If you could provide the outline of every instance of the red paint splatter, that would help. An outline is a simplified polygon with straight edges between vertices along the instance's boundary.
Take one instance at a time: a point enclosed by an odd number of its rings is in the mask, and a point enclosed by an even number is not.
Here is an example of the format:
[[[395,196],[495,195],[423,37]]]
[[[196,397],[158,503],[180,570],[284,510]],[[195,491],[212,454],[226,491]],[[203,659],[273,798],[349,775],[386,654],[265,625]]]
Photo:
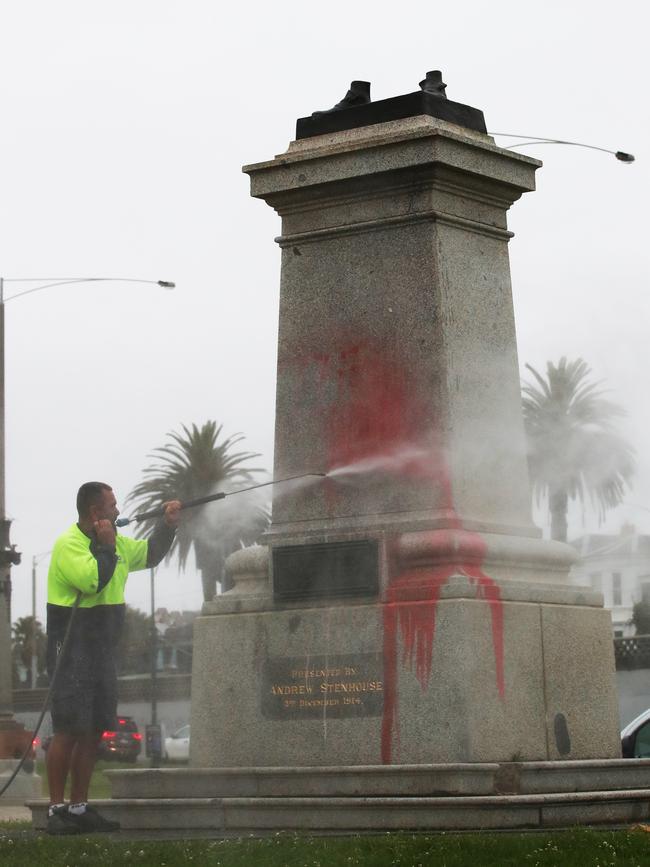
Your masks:
[[[486,600],[490,608],[497,691],[504,698],[503,611],[499,587],[482,569],[487,546],[480,535],[464,530],[454,507],[451,482],[447,468],[431,382],[425,387],[414,380],[413,365],[405,365],[389,345],[373,348],[368,340],[345,343],[343,334],[334,343],[340,347],[327,352],[294,356],[289,363],[304,368],[314,364],[319,368],[316,378],[321,394],[317,405],[323,409],[328,469],[332,470],[374,458],[412,450],[413,458],[399,463],[398,476],[429,483],[436,492],[436,508],[439,516],[445,518],[448,529],[431,531],[425,546],[426,565],[400,572],[398,551],[393,554],[390,574],[394,576],[387,589],[383,610],[384,704],[381,739],[382,762],[391,763],[394,737],[399,738],[398,698],[398,637],[403,641],[403,664],[413,669],[423,691],[430,682],[437,607],[442,588],[452,575],[465,575],[476,586],[477,597]],[[337,482],[325,479],[325,499],[330,509],[338,496]]]
[[[438,492],[440,510],[453,511],[451,489],[446,475],[440,473],[440,467],[445,465],[435,430],[431,385],[425,387],[416,381],[414,372],[391,358],[390,349],[377,350],[366,341],[347,344],[333,352],[316,354],[300,359],[300,366],[315,363],[319,370],[316,379],[323,392],[318,404],[322,408],[327,467],[329,471],[377,459],[377,467],[369,475],[393,476],[425,482]],[[324,488],[328,508],[332,510],[341,493],[340,483],[326,478]]]
[[[418,391],[411,377],[401,367],[387,358],[387,353],[374,352],[367,344],[357,343],[340,351],[335,358],[337,391],[335,401],[327,410],[326,429],[328,468],[333,469],[401,449],[404,445],[425,441],[430,435],[431,425],[427,418],[426,406],[416,398]],[[406,462],[400,471],[401,475],[421,477],[431,471],[432,464],[420,456]]]
[[[415,662],[415,674],[424,692],[430,681],[437,608],[442,588],[452,575],[464,575],[477,585],[477,597],[485,599],[490,606],[497,687],[500,697],[504,697],[503,609],[498,585],[481,568],[487,546],[480,535],[460,529],[460,521],[456,518],[457,526],[453,529],[432,531],[428,534],[429,552],[438,552],[442,562],[437,565],[411,569],[401,574],[391,582],[387,590],[383,611],[384,705],[381,736],[381,754],[383,763],[391,763],[394,737],[399,737],[398,702],[398,625],[403,647],[403,664],[412,669]]]

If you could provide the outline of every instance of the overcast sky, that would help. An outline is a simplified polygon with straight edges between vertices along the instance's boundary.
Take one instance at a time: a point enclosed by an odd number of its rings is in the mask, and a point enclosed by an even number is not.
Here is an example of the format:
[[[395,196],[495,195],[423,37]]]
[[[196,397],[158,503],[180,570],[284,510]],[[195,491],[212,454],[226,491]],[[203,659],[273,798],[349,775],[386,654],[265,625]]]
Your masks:
[[[287,148],[298,118],[339,101],[353,78],[370,79],[375,100],[413,91],[427,70],[442,69],[449,98],[483,109],[489,130],[563,138],[634,152],[638,161],[629,167],[597,151],[548,145],[521,150],[546,162],[537,175],[538,191],[516,203],[508,218],[515,237],[510,247],[520,362],[540,367],[564,354],[583,357],[630,413],[624,429],[639,451],[639,473],[631,502],[611,515],[604,528],[615,533],[626,518],[650,533],[649,389],[648,144],[647,4],[630,0],[623,7],[599,0],[554,2],[358,3],[255,2],[227,5],[212,0],[7,0],[1,5],[0,274],[6,277],[117,276],[175,280],[176,292],[135,284],[62,286],[6,304],[7,509],[24,563],[13,571],[13,618],[31,613],[31,564],[75,518],[74,498],[80,482],[94,478],[112,482],[120,501],[139,480],[149,452],[180,424],[218,419],[227,434],[244,432],[247,446],[272,466],[279,261],[279,218],[264,203],[251,199],[241,165],[267,159]],[[200,580],[192,568],[180,577],[174,568],[158,572],[157,602],[171,609],[200,607]],[[140,572],[129,581],[128,602],[148,610],[149,574]],[[574,511],[571,535],[599,528],[594,513]],[[46,557],[39,566],[38,613],[44,613]],[[6,295],[25,287],[7,283]]]

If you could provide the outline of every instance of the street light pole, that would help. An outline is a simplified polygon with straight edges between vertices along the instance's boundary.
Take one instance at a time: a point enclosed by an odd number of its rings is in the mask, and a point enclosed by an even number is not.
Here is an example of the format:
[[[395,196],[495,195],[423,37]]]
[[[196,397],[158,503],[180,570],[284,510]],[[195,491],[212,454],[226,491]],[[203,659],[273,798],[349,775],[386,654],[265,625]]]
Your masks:
[[[12,672],[10,595],[11,591],[10,576],[10,563],[4,555],[9,545],[9,533],[5,513],[5,484],[4,471],[0,475],[0,682],[0,758],[3,754],[2,732],[13,727]],[[0,277],[0,467],[4,470],[5,463],[4,360],[4,290],[3,279]],[[6,661],[3,665],[2,660]]]
[[[31,651],[31,688],[35,689],[37,680],[37,657],[36,634],[36,569],[39,559],[52,553],[48,551],[41,554],[33,555],[32,560],[32,628]]]
[[[31,670],[30,685],[31,689],[35,689],[37,677],[37,659],[36,636],[36,556],[33,556],[32,561],[32,624],[31,647]]]
[[[151,725],[157,725],[157,631],[155,620],[155,569],[151,567],[150,574],[151,616]]]
[[[4,330],[4,281],[0,277],[0,466],[1,470],[0,475],[0,759],[12,748],[13,733],[19,728],[13,716],[11,627],[11,589],[10,570],[12,564],[17,565],[20,561],[20,556],[10,542],[10,521],[6,518],[5,503],[5,375],[4,355],[5,351]]]
[[[6,517],[5,484],[5,303],[19,297],[56,286],[80,283],[113,282],[129,282],[153,284],[165,289],[174,289],[176,285],[172,281],[114,277],[8,278],[0,277],[0,759],[12,756],[15,751],[16,732],[23,730],[23,726],[15,721],[13,714],[11,633],[11,566],[20,564],[20,555],[10,541],[10,521]],[[38,284],[5,298],[5,283],[34,283]]]

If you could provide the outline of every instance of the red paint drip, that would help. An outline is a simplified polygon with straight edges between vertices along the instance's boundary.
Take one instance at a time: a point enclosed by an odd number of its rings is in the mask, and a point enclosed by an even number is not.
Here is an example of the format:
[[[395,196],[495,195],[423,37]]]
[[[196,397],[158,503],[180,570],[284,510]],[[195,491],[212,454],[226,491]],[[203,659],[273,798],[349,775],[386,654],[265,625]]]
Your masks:
[[[475,569],[465,568],[464,572],[472,581],[477,583],[477,597],[485,600],[489,603],[492,623],[492,633],[495,662],[497,687],[500,696],[503,700],[505,693],[504,666],[503,627],[503,604],[500,589],[497,583],[480,569]]]
[[[317,366],[316,383],[322,394],[318,404],[323,407],[328,470],[414,448],[414,459],[399,464],[398,476],[426,481],[436,490],[439,513],[446,513],[448,530],[433,531],[429,548],[439,562],[425,567],[416,567],[400,574],[394,564],[390,574],[397,574],[388,587],[383,609],[384,703],[381,742],[382,762],[391,763],[394,737],[399,739],[398,699],[398,639],[401,635],[404,664],[413,669],[423,692],[430,682],[437,607],[442,588],[452,575],[463,574],[476,586],[477,598],[484,599],[490,607],[497,690],[504,697],[503,609],[499,586],[481,570],[487,547],[481,536],[464,530],[454,507],[451,483],[441,440],[435,434],[436,421],[428,401],[423,402],[416,397],[420,390],[413,382],[412,367],[402,364],[383,346],[373,347],[369,341],[356,341],[328,353],[296,355],[291,362],[301,367]],[[324,485],[326,501],[332,506],[336,500],[338,488],[334,480],[326,479]]]
[[[392,759],[394,738],[399,739],[398,696],[398,626],[403,646],[403,662],[411,671],[415,663],[415,674],[424,692],[430,682],[437,609],[442,587],[453,574],[464,574],[477,586],[477,597],[486,600],[490,606],[493,646],[495,661],[497,689],[501,698],[505,696],[503,637],[503,607],[499,588],[495,581],[485,574],[481,567],[486,551],[486,544],[480,535],[459,529],[460,521],[456,518],[457,528],[447,531],[432,531],[431,536],[436,548],[445,555],[445,562],[433,567],[415,568],[400,575],[389,584],[383,609],[384,704],[381,738],[381,750],[382,762],[388,764]]]

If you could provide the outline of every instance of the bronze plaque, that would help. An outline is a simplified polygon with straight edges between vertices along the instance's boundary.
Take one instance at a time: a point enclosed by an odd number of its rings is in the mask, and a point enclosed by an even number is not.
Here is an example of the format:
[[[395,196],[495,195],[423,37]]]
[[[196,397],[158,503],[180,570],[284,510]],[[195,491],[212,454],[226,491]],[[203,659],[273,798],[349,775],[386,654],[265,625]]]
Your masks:
[[[379,591],[378,545],[376,540],[353,540],[335,542],[273,547],[272,552],[273,578],[273,593],[276,602],[355,596],[377,596]]]
[[[262,680],[262,714],[265,718],[280,720],[313,719],[325,716],[333,718],[382,716],[383,710],[383,663],[381,654],[351,654],[347,655],[308,657],[278,657],[267,659],[264,665]]]

